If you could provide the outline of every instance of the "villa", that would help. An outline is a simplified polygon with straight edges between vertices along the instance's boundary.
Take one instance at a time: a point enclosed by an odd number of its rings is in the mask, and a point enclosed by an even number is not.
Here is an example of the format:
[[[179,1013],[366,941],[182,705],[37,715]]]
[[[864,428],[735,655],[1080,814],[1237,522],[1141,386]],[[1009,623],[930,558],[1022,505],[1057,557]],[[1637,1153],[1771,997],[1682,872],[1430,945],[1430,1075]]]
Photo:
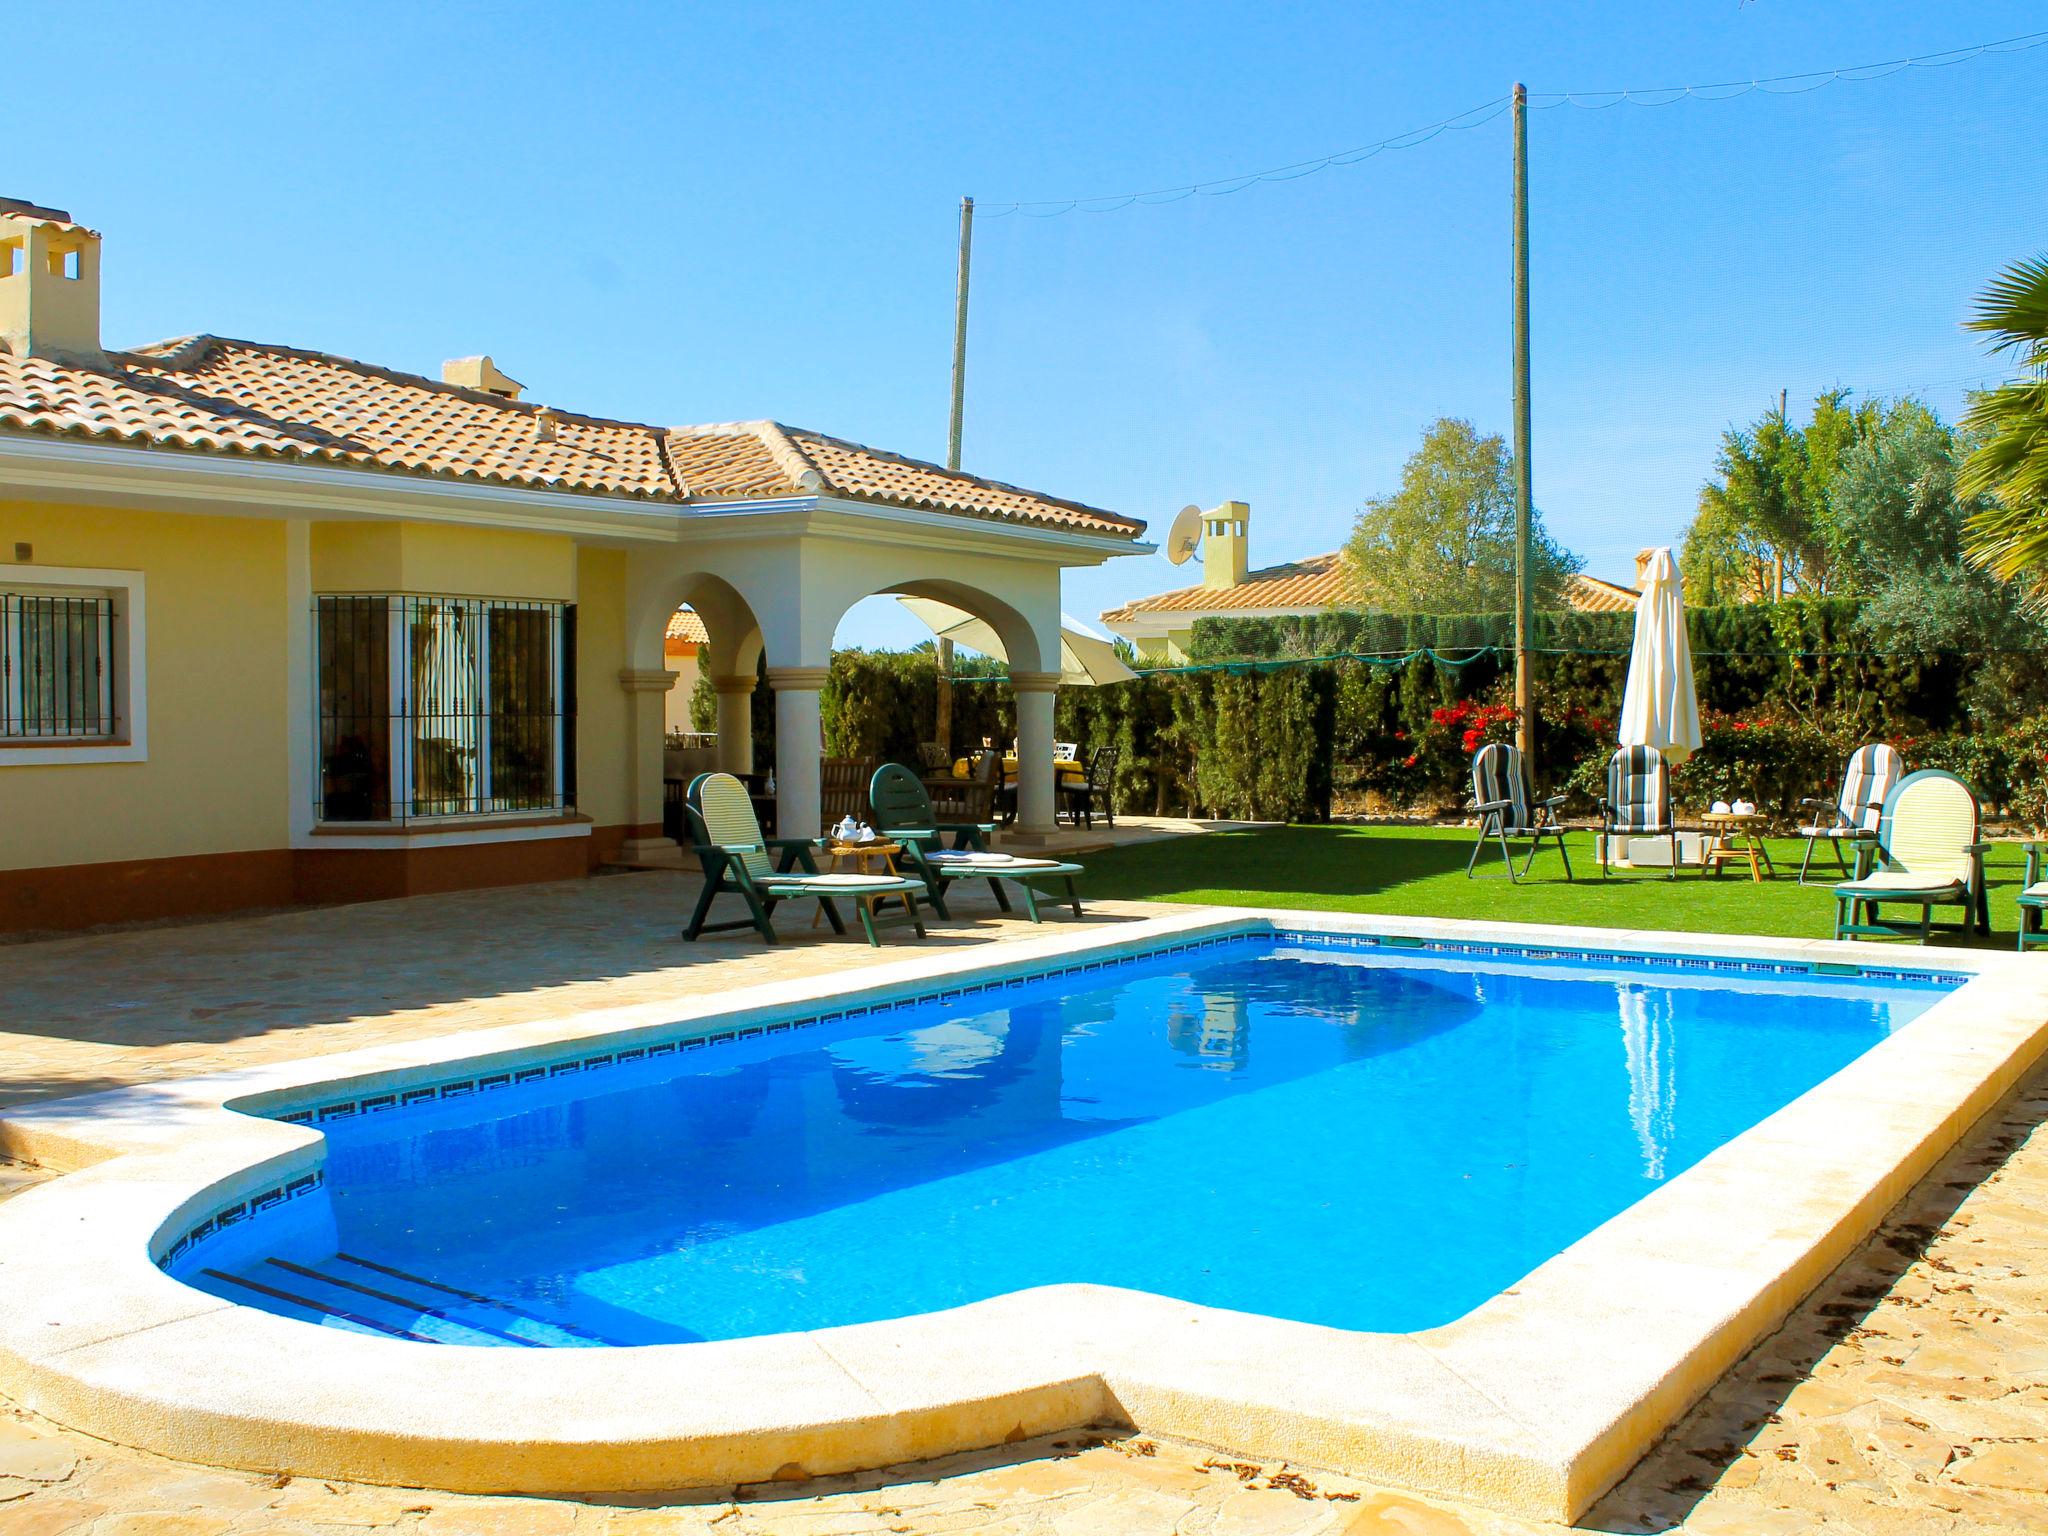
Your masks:
[[[1195,621],[1205,618],[1306,618],[1358,604],[1360,595],[1339,550],[1254,570],[1248,568],[1250,507],[1242,501],[1230,501],[1204,514],[1201,547],[1203,580],[1198,584],[1135,600],[1100,614],[1102,625],[1132,643],[1141,661],[1156,666],[1186,664]],[[1565,605],[1578,612],[1605,613],[1632,611],[1640,590],[1579,573],[1572,576],[1564,592]]]
[[[936,597],[989,621],[1008,648],[1023,758],[1017,834],[1027,840],[1053,824],[1052,730],[1061,571],[1145,548],[1135,519],[766,420],[666,426],[598,418],[535,402],[486,355],[451,360],[438,380],[296,347],[197,335],[116,351],[100,338],[101,236],[58,210],[0,199],[0,800],[10,813],[0,848],[0,932],[558,878],[662,851],[662,748],[683,641],[717,692],[720,765],[753,768],[749,705],[761,663],[775,696],[777,816],[783,828],[819,827],[819,697],[841,615],[878,591]]]

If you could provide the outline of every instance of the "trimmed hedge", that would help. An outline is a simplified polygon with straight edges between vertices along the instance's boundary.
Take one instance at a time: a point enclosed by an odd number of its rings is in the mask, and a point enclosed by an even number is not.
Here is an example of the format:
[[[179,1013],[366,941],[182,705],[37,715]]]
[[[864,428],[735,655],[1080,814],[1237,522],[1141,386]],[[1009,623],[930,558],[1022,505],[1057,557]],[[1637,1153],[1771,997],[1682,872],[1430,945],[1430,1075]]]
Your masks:
[[[1321,821],[1335,809],[1449,810],[1467,802],[1470,755],[1480,743],[1513,736],[1510,660],[1504,649],[1512,629],[1504,615],[1399,616],[1329,613],[1306,619],[1196,621],[1190,655],[1214,669],[1153,672],[1112,688],[1060,690],[1054,728],[1059,739],[1121,748],[1113,794],[1119,811]],[[1949,767],[1973,785],[1989,807],[2038,825],[2048,814],[2048,715],[2027,713],[2028,697],[2013,695],[2009,720],[1973,719],[1966,700],[1990,663],[1961,653],[1878,652],[1857,631],[1857,602],[1824,600],[1693,610],[1688,615],[1703,723],[1703,749],[1674,775],[1674,793],[1687,809],[1743,797],[1783,816],[1833,785],[1849,751],[1866,740],[1892,740],[1912,766]],[[1572,792],[1574,813],[1586,814],[1601,789],[1626,675],[1633,615],[1540,615],[1535,779],[1542,792]],[[916,763],[916,745],[932,736],[936,706],[935,657],[922,651],[837,653],[821,700],[827,753]],[[993,678],[955,683],[953,748],[1013,740],[1016,715],[1010,690]],[[754,697],[757,762],[773,762],[773,695],[763,684]],[[1397,667],[1356,658],[1423,651]],[[695,714],[708,727],[711,697],[704,687]],[[1263,670],[1248,663],[1336,658]],[[998,670],[961,657],[957,672]]]

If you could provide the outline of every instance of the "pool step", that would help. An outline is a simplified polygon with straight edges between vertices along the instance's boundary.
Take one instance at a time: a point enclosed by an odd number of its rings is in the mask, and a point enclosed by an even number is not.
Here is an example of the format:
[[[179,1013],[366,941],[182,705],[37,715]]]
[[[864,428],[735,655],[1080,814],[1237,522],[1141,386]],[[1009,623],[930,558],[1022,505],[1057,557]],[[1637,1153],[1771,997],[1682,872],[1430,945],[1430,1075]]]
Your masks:
[[[584,1347],[614,1342],[576,1326],[555,1321],[510,1303],[348,1254],[314,1264],[273,1256],[253,1261],[236,1272],[205,1269],[218,1294],[254,1293],[275,1311],[331,1327],[415,1341],[513,1347]]]

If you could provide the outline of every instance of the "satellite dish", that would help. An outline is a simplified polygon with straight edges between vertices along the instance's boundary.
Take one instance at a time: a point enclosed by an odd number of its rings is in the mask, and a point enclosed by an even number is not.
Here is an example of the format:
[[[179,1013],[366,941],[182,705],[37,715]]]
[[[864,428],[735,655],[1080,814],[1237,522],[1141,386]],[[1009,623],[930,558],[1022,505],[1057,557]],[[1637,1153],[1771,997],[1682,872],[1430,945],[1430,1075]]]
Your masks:
[[[1196,551],[1202,538],[1204,513],[1196,504],[1188,504],[1176,515],[1168,531],[1163,552],[1171,564],[1179,565],[1191,558]]]

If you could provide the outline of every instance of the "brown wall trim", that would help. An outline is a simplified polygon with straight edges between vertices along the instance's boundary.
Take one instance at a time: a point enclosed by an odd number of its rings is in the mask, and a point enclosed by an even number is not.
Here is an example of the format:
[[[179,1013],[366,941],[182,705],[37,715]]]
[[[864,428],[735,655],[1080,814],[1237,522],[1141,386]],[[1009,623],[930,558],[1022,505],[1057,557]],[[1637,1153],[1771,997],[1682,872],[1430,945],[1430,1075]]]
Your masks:
[[[111,924],[214,915],[255,908],[359,901],[583,877],[618,855],[628,827],[593,827],[590,836],[405,849],[348,848],[262,851],[0,871],[0,934],[66,931]]]
[[[286,905],[293,901],[293,854],[283,849],[0,871],[0,932],[13,933],[71,929],[176,916],[199,916],[257,907]]]

